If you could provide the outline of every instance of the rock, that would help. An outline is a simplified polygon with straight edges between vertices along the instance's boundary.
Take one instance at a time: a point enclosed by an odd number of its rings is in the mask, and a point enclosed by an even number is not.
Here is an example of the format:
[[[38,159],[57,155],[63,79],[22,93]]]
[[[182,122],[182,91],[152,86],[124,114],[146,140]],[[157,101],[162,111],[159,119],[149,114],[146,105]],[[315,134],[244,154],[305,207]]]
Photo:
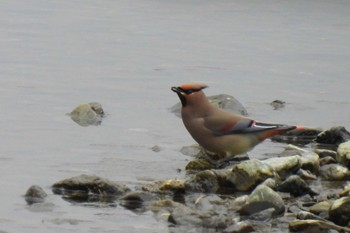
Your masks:
[[[142,208],[148,203],[152,201],[158,200],[158,197],[150,192],[134,191],[135,192],[130,192],[120,198],[120,205],[130,210],[133,210]]]
[[[333,150],[323,149],[317,149],[313,151],[318,154],[321,159],[324,158],[328,157],[332,157],[332,158],[336,159],[337,154],[338,153]]]
[[[307,170],[317,175],[320,168],[320,160],[319,162],[320,157],[315,152],[303,149],[299,147],[292,145],[288,145],[287,149],[282,153],[291,153],[299,155],[301,160],[301,168],[305,170]]]
[[[270,103],[270,104],[273,108],[274,110],[278,110],[284,108],[286,103],[285,101],[279,100],[275,100]]]
[[[85,175],[78,176],[62,180],[57,182],[52,185],[52,189],[55,194],[65,195],[63,196],[68,200],[84,202],[87,201],[91,202],[100,201],[106,201],[108,202],[113,201],[116,197],[124,194],[130,191],[128,187],[123,184],[98,177],[99,176]]]
[[[150,148],[153,152],[160,152],[162,149],[160,146],[156,145]]]
[[[317,180],[317,176],[311,173],[310,171],[302,169],[299,169],[297,173],[296,174],[301,178],[304,180]]]
[[[318,220],[327,221],[327,220],[315,214],[305,211],[300,211],[299,213],[298,211],[297,217],[298,219],[303,220],[311,219]]]
[[[232,96],[224,94],[219,94],[221,95],[209,96],[208,98],[211,103],[216,106],[226,111],[235,113],[246,116],[248,115],[247,111],[241,103],[236,99]],[[177,103],[177,104],[170,108],[170,111],[174,113],[176,116],[181,117],[181,103]]]
[[[338,225],[342,226],[346,226],[349,224],[350,218],[350,197],[343,197],[334,201],[329,210],[329,218],[330,220]]]
[[[190,207],[183,204],[166,199],[166,200],[157,201],[150,203],[151,210],[157,215],[166,216],[169,223],[176,225],[176,227],[182,229],[182,230],[178,232],[183,232],[187,229],[196,229],[200,232],[205,229],[208,232],[212,232],[221,231],[236,222],[235,218],[232,213],[225,211],[220,211],[220,204],[214,207],[207,211],[201,211]]]
[[[274,179],[273,178],[269,178],[267,179],[263,182],[261,184],[265,185],[274,190],[276,189],[277,185],[278,182]]]
[[[339,193],[339,196],[343,197],[346,196],[350,196],[350,186],[345,186],[343,190]]]
[[[31,205],[35,203],[40,203],[44,202],[44,201],[47,196],[46,192],[39,186],[37,185],[33,185],[27,190],[24,196],[27,203],[27,204]]]
[[[100,125],[105,114],[102,108],[101,104],[94,102],[86,104],[82,104],[78,106],[69,114],[72,120],[81,126]]]
[[[248,198],[246,202],[239,212],[242,214],[247,215],[251,215],[270,208],[273,208],[274,210],[272,214],[273,217],[280,215],[284,213],[285,209],[284,203],[280,195],[274,191],[270,188],[264,185],[259,185],[248,197]]]
[[[278,174],[282,179],[285,177],[289,176],[289,175],[294,173],[297,171],[301,168],[301,159],[299,155],[295,155],[293,156],[281,157],[275,158],[271,158],[261,161],[264,163],[272,167]]]
[[[271,138],[272,141],[287,143],[289,143],[301,145],[305,145],[310,143],[314,141],[319,133],[322,131],[318,129],[309,128],[305,128],[303,129],[292,130],[280,135],[276,135],[272,137]]]
[[[307,151],[303,153],[301,153],[301,168],[305,170],[307,170],[314,174],[318,174],[319,172],[320,166],[319,155],[311,151]]]
[[[338,145],[349,140],[350,140],[350,134],[344,127],[340,126],[336,126],[334,127],[333,127],[320,133],[315,140],[315,142],[319,143],[324,144]]]
[[[315,204],[309,208],[309,211],[314,214],[320,215],[322,213],[327,213],[328,216],[328,212],[330,207],[333,203],[335,201],[329,200],[327,201],[323,201]]]
[[[102,117],[106,116],[105,115],[105,113],[103,109],[101,104],[96,102],[91,102],[87,104],[90,105],[92,110],[98,115]]]
[[[266,222],[272,219],[274,214],[275,210],[274,208],[267,208],[269,209],[265,209],[259,212],[253,214],[249,216],[249,219],[253,221],[262,221]]]
[[[168,180],[162,183],[159,188],[160,191],[165,191],[180,192],[184,192],[185,190],[185,182],[183,180],[177,179],[170,179],[172,180]]]
[[[255,232],[254,228],[253,227],[250,223],[246,221],[242,221],[234,224],[230,226],[225,229],[224,229],[223,233],[244,233]]]
[[[288,146],[284,152],[282,152],[281,156],[286,155],[298,155],[300,156],[301,164],[301,168],[305,170],[307,170],[315,174],[318,174],[319,168],[319,156],[315,152],[304,149],[301,148],[293,145],[288,145]]]
[[[184,155],[192,156],[194,157],[198,155],[202,150],[201,146],[197,144],[196,144],[189,146],[185,146],[180,149],[180,152]]]
[[[293,175],[289,177],[279,185],[278,184],[277,191],[285,192],[289,192],[292,195],[297,197],[300,196],[307,194],[308,194],[311,196],[317,195],[317,193],[313,191],[305,181],[298,176],[297,175]]]
[[[328,156],[328,157],[321,158],[319,161],[321,167],[322,166],[329,164],[336,163],[337,163],[336,159],[335,159],[332,157]]]
[[[350,168],[350,141],[349,141],[339,144],[337,151],[336,160],[340,163],[349,168]]]
[[[146,184],[142,186],[142,190],[145,191],[162,194],[169,193],[169,192],[174,193],[184,193],[185,191],[185,181],[178,179],[172,179],[168,180],[163,180],[157,181],[153,183]]]
[[[292,232],[314,233],[329,233],[331,229],[332,230],[335,230],[339,232],[350,232],[350,228],[341,227],[327,221],[317,220],[295,220],[289,223],[289,231]]]
[[[218,192],[220,188],[220,184],[218,175],[212,170],[207,170],[199,172],[185,182],[186,190],[192,192],[210,193],[214,193]]]
[[[245,161],[233,166],[232,170],[228,176],[228,180],[235,186],[237,190],[242,191],[248,191],[253,189],[259,184],[264,181],[268,178],[278,176],[272,167],[267,164],[260,161],[256,159]]]
[[[349,180],[350,178],[350,173],[349,169],[341,165],[337,164],[329,164],[322,166],[320,169],[320,174],[323,179],[333,181],[340,181]]]
[[[202,159],[196,159],[191,161],[186,165],[185,170],[200,170],[198,171],[204,170],[208,170],[216,168],[216,165],[213,164],[206,160]]]

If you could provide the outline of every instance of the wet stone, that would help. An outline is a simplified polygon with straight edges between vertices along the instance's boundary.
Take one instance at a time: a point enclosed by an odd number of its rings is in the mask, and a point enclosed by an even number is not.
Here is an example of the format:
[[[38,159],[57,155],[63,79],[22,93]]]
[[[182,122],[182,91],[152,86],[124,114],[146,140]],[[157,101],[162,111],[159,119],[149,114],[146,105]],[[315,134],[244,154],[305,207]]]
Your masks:
[[[142,190],[145,191],[156,193],[163,194],[171,192],[172,193],[176,193],[181,192],[181,193],[185,192],[185,183],[183,180],[177,179],[171,179],[169,180],[165,180],[157,181],[153,183],[146,184],[142,186]]]
[[[289,192],[292,195],[297,197],[300,196],[307,194],[308,194],[311,196],[317,195],[317,193],[311,189],[307,183],[297,175],[293,175],[289,177],[279,185],[278,184],[277,191],[285,192]]]
[[[331,231],[329,230],[334,230],[338,232],[350,232],[350,228],[347,228],[339,226],[327,221],[317,220],[310,219],[312,220],[295,220],[289,223],[289,230],[290,232],[315,233],[328,233]]]
[[[273,108],[274,110],[278,110],[284,108],[286,103],[285,101],[279,100],[275,100],[270,103],[270,104]]]
[[[294,155],[296,156],[291,156],[274,158],[270,158],[262,161],[263,163],[267,164],[273,168],[283,180],[284,177],[290,176],[289,175],[294,173],[300,169],[301,167],[301,159],[299,155]]]
[[[318,154],[321,159],[327,157],[331,157],[335,159],[336,159],[337,153],[337,152],[333,150],[323,149],[316,149],[314,152]]]
[[[212,170],[207,170],[199,172],[185,182],[186,190],[191,192],[212,193],[218,192],[220,188],[220,183],[218,175]]]
[[[273,168],[271,166],[256,159],[245,161],[233,166],[232,170],[227,179],[235,186],[237,190],[242,191],[248,191],[253,189],[259,184],[269,178],[274,177],[277,175]]]
[[[329,219],[333,222],[337,224],[337,225],[346,226],[349,224],[350,220],[350,197],[342,197],[342,198],[335,200],[331,206],[330,205],[329,214]]]
[[[56,194],[64,195],[65,199],[74,201],[83,202],[89,202],[104,201],[108,202],[113,201],[116,197],[124,194],[130,191],[128,187],[123,184],[106,179],[91,175],[82,175],[62,180],[57,182],[52,185],[52,191]]]
[[[148,192],[136,191],[132,191],[134,192],[130,192],[120,198],[120,200],[119,200],[121,205],[126,208],[132,210],[143,208],[146,204],[152,201],[158,200],[158,197],[152,193]]]
[[[323,166],[328,164],[337,163],[336,159],[332,158],[334,157],[326,156],[328,157],[324,157],[319,160],[320,166]]]
[[[234,224],[230,226],[225,229],[224,229],[223,233],[246,233],[253,232],[255,231],[252,225],[247,221],[243,221]]]
[[[201,145],[196,144],[189,146],[185,146],[180,149],[180,152],[184,155],[193,156],[193,157],[198,155],[201,151],[202,150],[200,146]]]
[[[84,126],[84,127],[92,125],[100,125],[102,121],[102,119],[105,115],[104,111],[102,108],[101,104],[94,102],[90,102],[92,103],[82,104],[76,107],[69,115],[73,121],[80,125],[80,126]]]
[[[341,143],[338,147],[337,151],[336,160],[341,164],[349,168],[350,168],[350,141],[346,141],[348,142]]]
[[[335,201],[330,200],[328,201],[323,201],[315,204],[309,208],[309,211],[314,214],[320,215],[322,213],[327,213],[328,216],[328,212],[330,207],[333,203]]]
[[[350,173],[349,169],[341,165],[337,164],[329,164],[322,166],[320,169],[320,174],[323,179],[331,181],[342,181],[349,180],[350,178]]]
[[[288,145],[288,146],[284,152],[282,152],[282,155],[298,155],[300,156],[301,164],[301,168],[305,170],[307,170],[315,174],[318,174],[319,168],[319,156],[315,152],[301,148],[297,146],[293,145]]]
[[[30,205],[36,203],[40,203],[44,202],[46,197],[47,197],[47,193],[39,186],[37,185],[33,185],[27,190],[24,196],[27,203],[28,204]]]
[[[285,206],[283,201],[281,197],[278,193],[274,191],[270,188],[264,185],[259,185],[248,197],[246,202],[243,206],[240,211],[241,214],[246,215],[251,215],[270,208],[272,208],[275,210],[271,213],[273,217],[283,214],[285,210]]]
[[[319,143],[324,144],[338,145],[349,140],[350,140],[350,133],[342,126],[337,126],[333,127],[320,133],[315,140],[315,142]]]
[[[185,170],[208,170],[216,168],[216,165],[213,164],[206,160],[202,159],[196,159],[191,161],[186,165]]]

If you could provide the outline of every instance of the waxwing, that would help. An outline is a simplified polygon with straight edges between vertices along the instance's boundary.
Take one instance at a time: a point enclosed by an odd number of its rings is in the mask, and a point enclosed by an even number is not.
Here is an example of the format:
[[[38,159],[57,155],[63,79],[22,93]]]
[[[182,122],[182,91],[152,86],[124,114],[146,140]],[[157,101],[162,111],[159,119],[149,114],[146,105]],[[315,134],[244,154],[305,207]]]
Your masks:
[[[230,113],[216,107],[210,103],[203,91],[208,85],[197,83],[191,83],[171,88],[171,90],[178,94],[182,104],[181,114],[183,122],[186,128],[195,141],[208,151],[216,154],[219,160],[228,160],[232,159],[237,155],[242,154],[251,150],[255,146],[267,138],[277,134],[281,134],[294,129],[301,129],[301,126],[293,126],[278,124],[261,123],[250,119],[243,116]]]

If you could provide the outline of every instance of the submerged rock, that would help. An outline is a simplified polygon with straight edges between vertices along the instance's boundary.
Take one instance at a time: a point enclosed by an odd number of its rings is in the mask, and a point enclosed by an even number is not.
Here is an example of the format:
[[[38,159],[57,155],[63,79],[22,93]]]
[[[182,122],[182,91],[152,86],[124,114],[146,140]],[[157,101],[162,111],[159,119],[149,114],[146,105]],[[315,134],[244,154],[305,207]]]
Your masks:
[[[349,224],[350,220],[350,197],[342,197],[342,198],[335,200],[331,206],[330,205],[329,214],[329,219],[335,223],[342,226],[346,226]]]
[[[333,181],[340,181],[349,180],[350,178],[350,173],[349,169],[341,165],[337,164],[329,164],[322,166],[320,169],[320,174],[323,179]]]
[[[159,198],[155,195],[153,193],[147,192],[137,191],[133,191],[135,192],[130,192],[120,198],[120,204],[124,207],[128,209],[133,210],[142,208],[148,203],[152,201],[158,200]]]
[[[101,178],[97,176],[87,175],[78,176],[62,180],[57,182],[52,185],[52,191],[56,194],[64,195],[64,197],[69,200],[82,202],[89,201],[108,201],[106,202],[113,201],[118,196],[122,195],[131,190],[123,184],[105,179]]]
[[[233,166],[232,170],[227,177],[230,182],[234,185],[237,190],[242,191],[247,191],[251,190],[264,181],[268,178],[273,177],[277,175],[273,168],[271,166],[256,159],[245,161]]]
[[[342,143],[338,146],[336,158],[337,161],[347,167],[350,168],[350,141],[349,141]]]
[[[95,102],[91,102],[93,103],[82,104],[76,107],[69,115],[73,121],[80,125],[81,126],[100,125],[102,121],[102,119],[105,115],[104,111],[102,108],[101,104]]]
[[[39,186],[37,185],[33,185],[27,190],[24,196],[27,203],[28,204],[30,205],[36,203],[40,203],[44,202],[45,198],[47,197],[47,193]]]
[[[246,116],[248,115],[247,111],[241,103],[236,99],[232,96],[225,94],[221,94],[219,95],[209,96],[208,98],[211,103],[216,106],[226,111],[235,113]],[[171,107],[170,110],[172,112],[179,117],[181,117],[181,103],[177,103],[177,104]]]
[[[273,108],[274,110],[278,110],[284,108],[286,103],[285,101],[279,100],[275,100],[270,103],[270,104]]]
[[[272,216],[277,216],[283,214],[285,210],[285,206],[281,196],[270,188],[264,185],[259,185],[248,197],[246,202],[243,206],[240,211],[241,214],[247,215],[251,215],[256,213],[267,209],[272,208],[274,209]]]
[[[318,143],[325,144],[338,145],[349,140],[350,140],[350,133],[342,126],[337,126],[333,127],[320,133],[317,137],[315,141]]]

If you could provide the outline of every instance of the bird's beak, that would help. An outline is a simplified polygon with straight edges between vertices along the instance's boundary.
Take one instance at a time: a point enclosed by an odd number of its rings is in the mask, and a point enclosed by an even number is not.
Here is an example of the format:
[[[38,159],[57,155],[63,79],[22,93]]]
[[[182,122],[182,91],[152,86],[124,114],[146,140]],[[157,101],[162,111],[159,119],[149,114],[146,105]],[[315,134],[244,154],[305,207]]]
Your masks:
[[[178,87],[172,87],[171,90],[176,93],[179,94],[183,91]]]

